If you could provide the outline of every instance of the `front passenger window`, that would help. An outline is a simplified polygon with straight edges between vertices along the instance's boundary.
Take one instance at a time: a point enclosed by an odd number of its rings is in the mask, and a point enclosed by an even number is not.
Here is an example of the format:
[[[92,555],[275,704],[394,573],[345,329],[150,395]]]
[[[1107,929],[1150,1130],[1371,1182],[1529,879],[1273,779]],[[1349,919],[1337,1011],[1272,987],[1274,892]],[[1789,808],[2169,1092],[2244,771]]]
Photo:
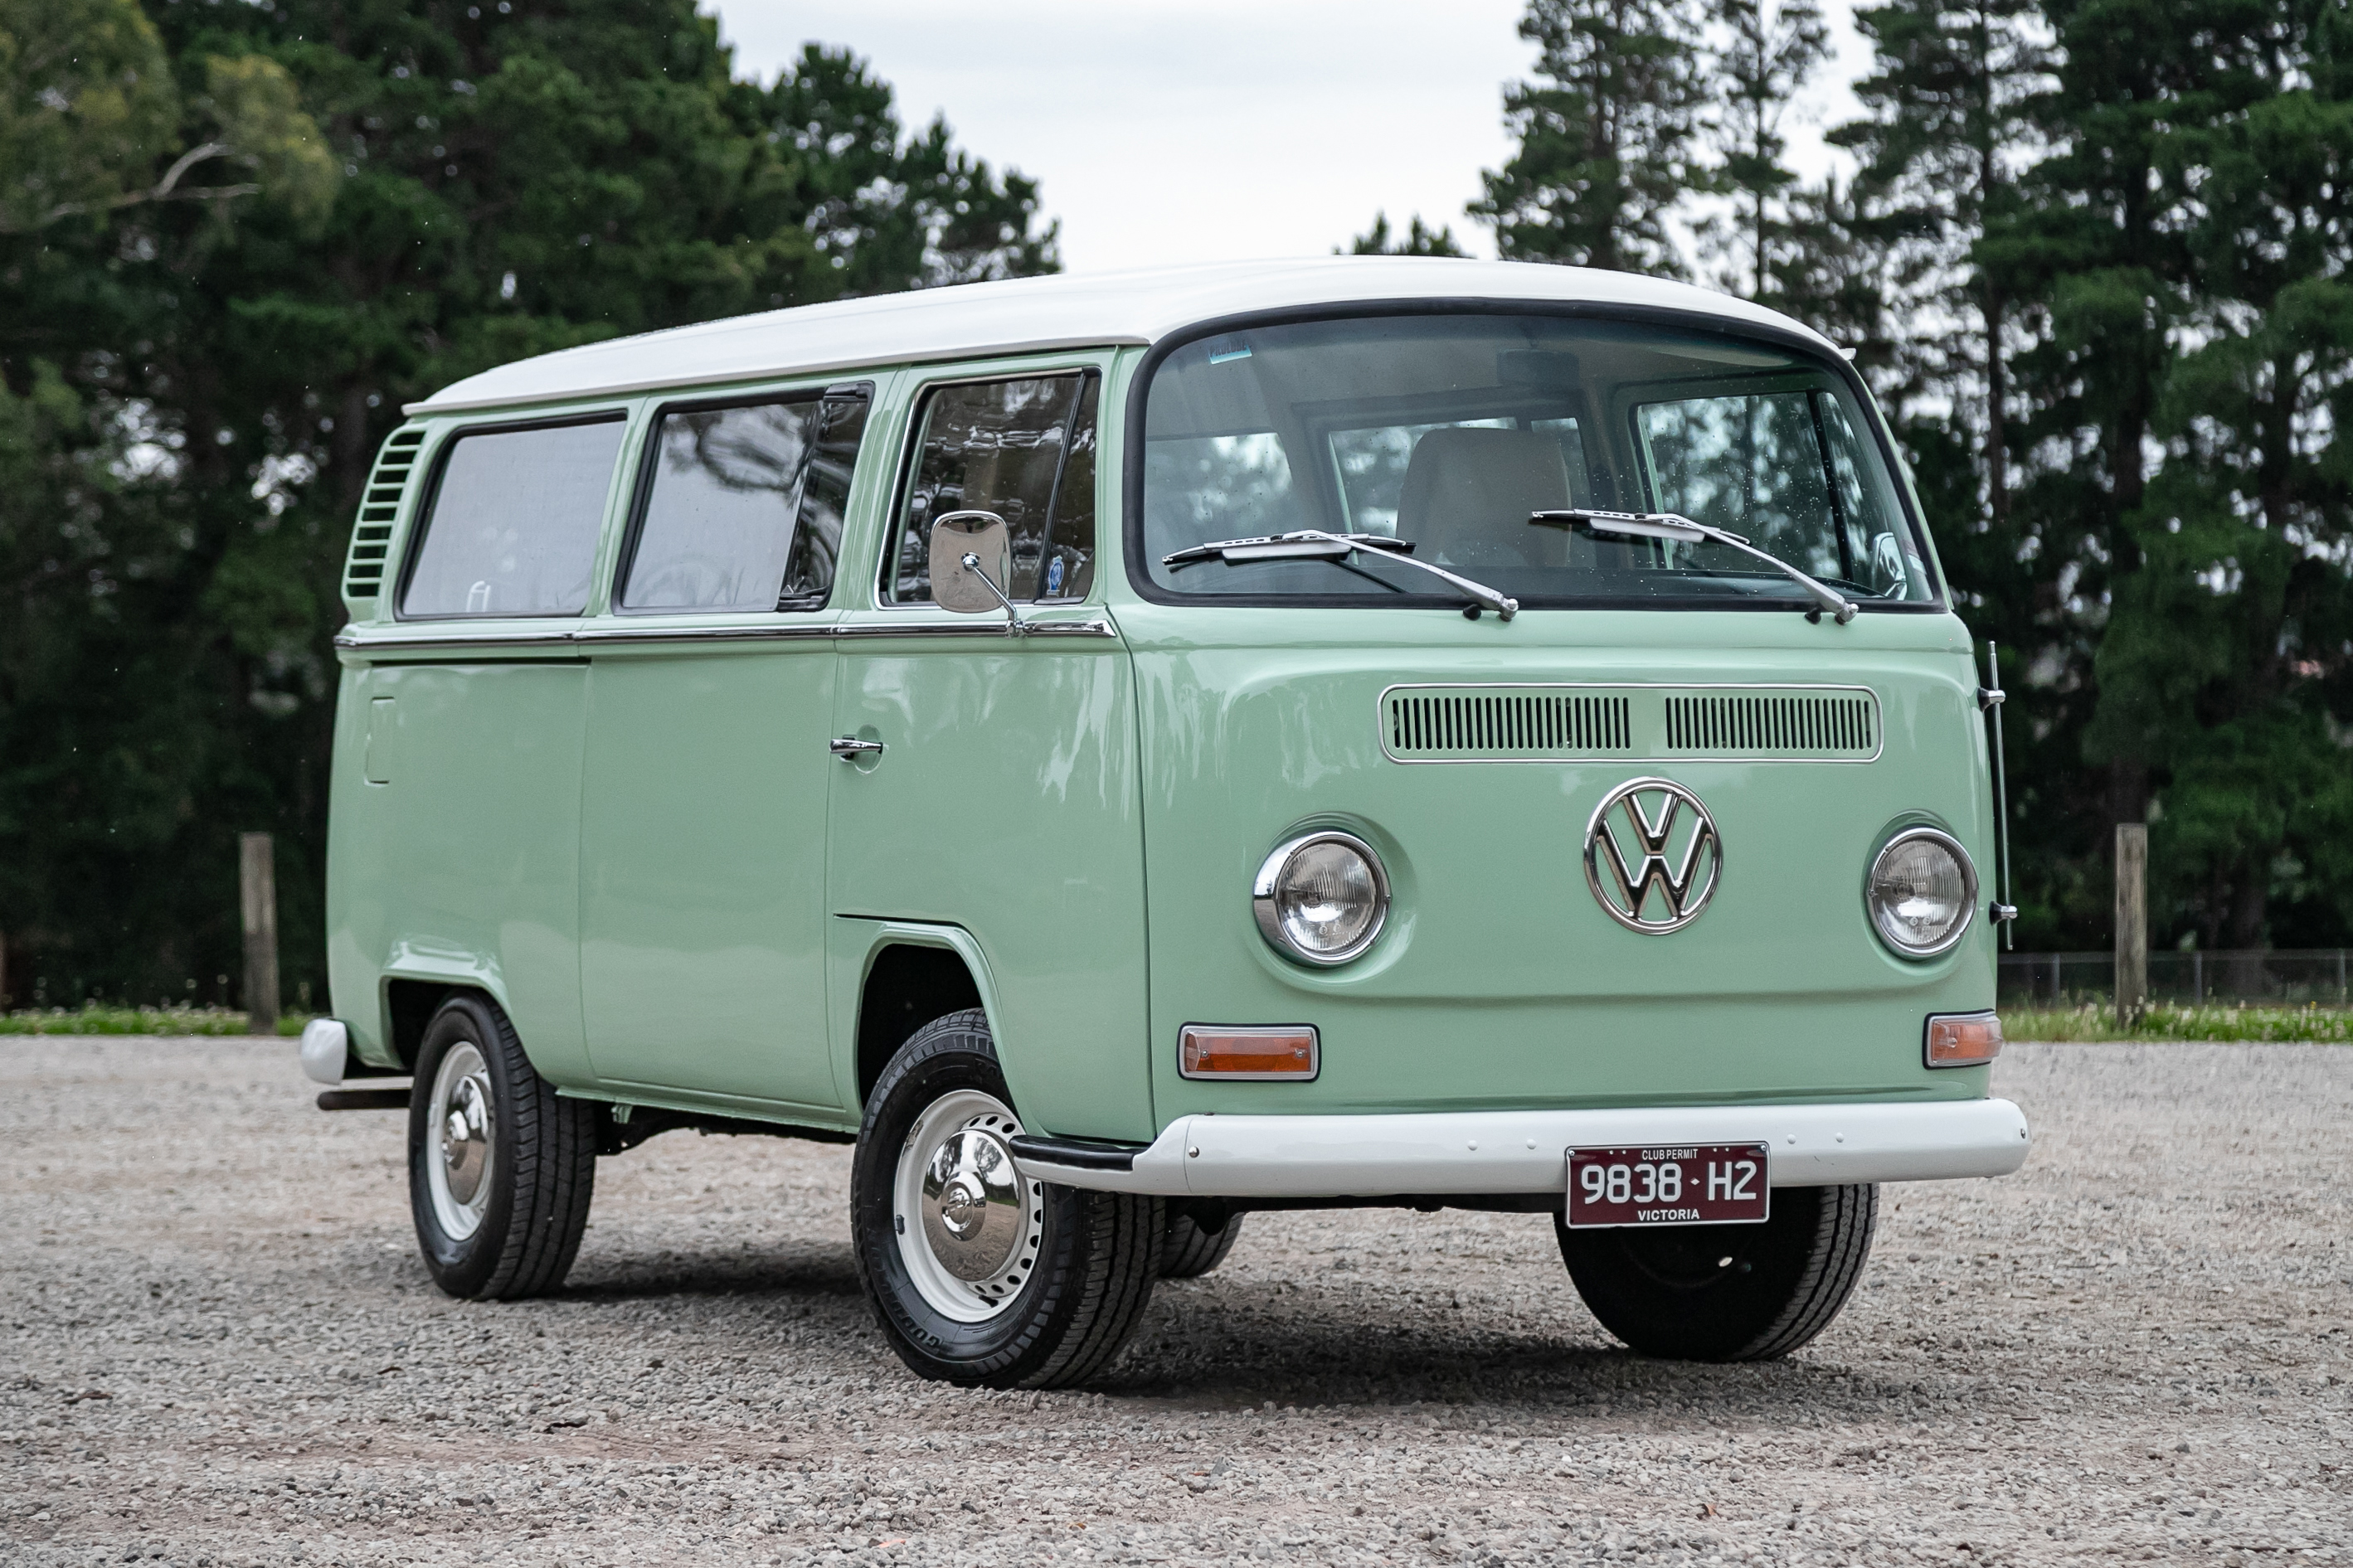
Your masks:
[[[947,385],[926,395],[919,418],[919,454],[903,506],[885,592],[887,603],[931,603],[928,572],[931,524],[936,518],[958,510],[987,510],[1007,520],[1011,547],[1009,598],[1023,601],[1076,600],[1091,589],[1095,558],[1095,475],[1096,411],[1101,378],[1092,372]]]

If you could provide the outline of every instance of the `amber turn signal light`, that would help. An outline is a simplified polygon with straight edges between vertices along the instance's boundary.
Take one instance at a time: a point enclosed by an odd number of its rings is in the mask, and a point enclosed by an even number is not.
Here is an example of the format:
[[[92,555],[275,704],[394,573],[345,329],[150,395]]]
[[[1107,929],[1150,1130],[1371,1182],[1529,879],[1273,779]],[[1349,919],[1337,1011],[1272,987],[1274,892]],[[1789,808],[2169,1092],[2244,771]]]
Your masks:
[[[1312,1026],[1234,1026],[1187,1025],[1180,1034],[1180,1073],[1187,1079],[1310,1080],[1316,1077],[1320,1067],[1318,1032]]]
[[[1968,1015],[1932,1016],[1927,1020],[1926,1040],[1926,1065],[1931,1068],[1983,1065],[1998,1057],[2005,1041],[1998,1014],[1987,1012]]]

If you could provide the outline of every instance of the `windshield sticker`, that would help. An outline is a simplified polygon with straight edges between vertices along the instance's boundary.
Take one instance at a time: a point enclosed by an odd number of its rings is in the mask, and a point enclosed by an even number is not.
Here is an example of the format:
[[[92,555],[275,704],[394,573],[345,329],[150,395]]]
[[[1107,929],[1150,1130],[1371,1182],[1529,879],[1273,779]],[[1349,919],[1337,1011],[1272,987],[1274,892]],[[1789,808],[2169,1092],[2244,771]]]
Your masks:
[[[1208,363],[1212,366],[1234,361],[1244,360],[1251,357],[1251,349],[1244,344],[1220,348],[1213,347],[1208,357]]]

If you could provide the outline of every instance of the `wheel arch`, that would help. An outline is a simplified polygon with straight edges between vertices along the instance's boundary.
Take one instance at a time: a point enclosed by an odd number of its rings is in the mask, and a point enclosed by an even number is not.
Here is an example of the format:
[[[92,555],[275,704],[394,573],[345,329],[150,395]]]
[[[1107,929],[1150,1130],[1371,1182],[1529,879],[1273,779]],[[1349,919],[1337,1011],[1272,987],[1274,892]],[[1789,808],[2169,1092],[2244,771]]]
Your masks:
[[[375,1065],[413,1072],[426,1030],[436,1012],[450,996],[460,992],[475,994],[493,1005],[512,1023],[515,1014],[497,964],[483,962],[452,964],[445,961],[420,964],[411,955],[398,954],[379,975],[379,1016],[383,1053],[393,1058]],[[528,1039],[524,1040],[525,1057],[531,1056]]]
[[[928,1021],[948,1013],[976,1006],[985,1012],[1010,1084],[1014,1077],[1011,1063],[1004,1063],[1005,1044],[996,988],[986,956],[971,933],[959,926],[874,921],[861,967],[851,1045],[857,1109],[862,1110],[876,1081],[898,1048]]]

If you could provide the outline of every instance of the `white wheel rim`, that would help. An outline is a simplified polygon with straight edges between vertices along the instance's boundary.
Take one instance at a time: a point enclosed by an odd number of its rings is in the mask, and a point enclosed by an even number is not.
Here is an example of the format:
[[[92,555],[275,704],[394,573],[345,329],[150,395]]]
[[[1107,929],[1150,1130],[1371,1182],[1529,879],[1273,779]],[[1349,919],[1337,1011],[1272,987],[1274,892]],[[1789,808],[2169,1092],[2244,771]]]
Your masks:
[[[482,1053],[475,1043],[461,1040],[444,1054],[432,1086],[423,1155],[436,1222],[449,1239],[464,1241],[479,1228],[487,1209],[495,1173],[496,1130],[490,1073]]]
[[[1037,1264],[1043,1226],[1042,1186],[1018,1175],[1005,1141],[1022,1131],[1017,1117],[997,1098],[976,1090],[956,1090],[925,1107],[898,1153],[893,1185],[893,1223],[898,1248],[914,1288],[929,1307],[954,1321],[983,1322],[1007,1310]]]

